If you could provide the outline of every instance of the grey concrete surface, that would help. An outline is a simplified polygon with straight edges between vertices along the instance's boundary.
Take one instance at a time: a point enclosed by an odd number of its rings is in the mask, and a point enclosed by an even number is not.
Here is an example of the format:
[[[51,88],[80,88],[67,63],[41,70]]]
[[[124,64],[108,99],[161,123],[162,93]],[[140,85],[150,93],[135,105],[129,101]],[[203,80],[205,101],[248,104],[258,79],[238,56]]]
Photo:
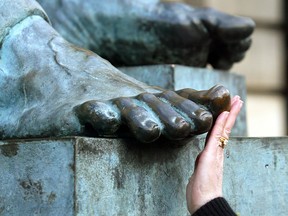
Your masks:
[[[118,68],[123,72],[128,75],[138,80],[146,83],[152,86],[158,86],[165,89],[174,90],[178,90],[184,88],[192,88],[198,90],[203,90],[208,89],[215,85],[219,84],[225,86],[230,92],[232,96],[237,95],[241,97],[244,102],[246,101],[246,87],[245,78],[241,75],[234,73],[228,73],[224,71],[201,68],[190,67],[179,65],[156,65],[154,66],[124,67]],[[247,136],[247,130],[246,109],[245,102],[242,110],[238,117],[237,121],[231,135],[235,136]]]
[[[75,137],[58,139],[0,141],[0,215],[75,215],[79,216],[94,215],[132,215],[168,215],[187,215],[185,199],[185,186],[194,168],[194,161],[197,155],[203,147],[204,142],[203,138],[197,137],[193,139],[184,141],[177,147],[163,141],[159,144],[141,145],[133,139],[102,139]],[[284,216],[288,211],[288,184],[287,180],[288,174],[288,137],[280,138],[231,138],[226,153],[224,176],[224,195],[239,215],[258,215],[269,216],[273,215]]]
[[[19,141],[1,142],[0,149],[0,215],[15,216],[21,215],[25,216],[32,215],[64,215],[73,215],[74,207],[74,186],[75,182],[73,169],[74,165],[74,148],[71,140],[53,140],[49,140]]]

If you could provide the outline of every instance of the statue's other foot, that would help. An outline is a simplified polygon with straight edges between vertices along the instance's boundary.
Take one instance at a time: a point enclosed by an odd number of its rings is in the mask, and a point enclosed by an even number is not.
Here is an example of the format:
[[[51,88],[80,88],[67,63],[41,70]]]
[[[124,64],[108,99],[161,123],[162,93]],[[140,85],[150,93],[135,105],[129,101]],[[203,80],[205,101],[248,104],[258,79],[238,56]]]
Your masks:
[[[1,118],[0,125],[2,138],[18,138],[73,135],[112,135],[118,132],[123,126],[128,128],[130,133],[143,142],[151,142],[155,140],[162,134],[171,139],[181,139],[191,135],[207,132],[210,128],[213,120],[211,113],[215,113],[214,108],[207,103],[203,105],[193,102],[193,96],[200,99],[204,92],[194,90],[186,91],[185,98],[172,91],[162,92],[123,74],[115,68],[111,64],[94,53],[77,47],[64,40],[43,18],[36,14],[25,18],[9,28],[9,32],[2,42],[1,51],[0,74],[1,86],[0,99],[1,103],[0,110]],[[229,109],[224,100],[221,104],[225,110]],[[206,100],[210,100],[210,95],[206,94]],[[7,5],[16,3],[12,1]]]
[[[242,60],[251,43],[251,37],[255,24],[250,18],[233,16],[208,8],[193,8],[181,3],[161,2],[154,1],[148,3],[144,0],[135,1],[131,0],[124,1],[112,0],[100,1],[86,0],[84,4],[82,0],[76,0],[72,3],[65,1],[47,0],[38,0],[47,11],[56,29],[68,40],[78,45],[92,50],[108,60],[114,65],[137,65],[158,64],[162,63],[167,64],[181,64],[200,67],[204,67],[210,63],[214,68],[227,70],[236,62]]]
[[[212,40],[210,44],[208,57],[208,61],[214,68],[225,69],[230,69],[235,62],[241,61],[244,57],[246,52],[250,47],[252,41],[250,37],[255,27],[255,23],[249,18],[234,16],[229,15],[218,11],[211,8],[205,8],[201,9],[198,9],[197,12],[200,18],[209,32]]]

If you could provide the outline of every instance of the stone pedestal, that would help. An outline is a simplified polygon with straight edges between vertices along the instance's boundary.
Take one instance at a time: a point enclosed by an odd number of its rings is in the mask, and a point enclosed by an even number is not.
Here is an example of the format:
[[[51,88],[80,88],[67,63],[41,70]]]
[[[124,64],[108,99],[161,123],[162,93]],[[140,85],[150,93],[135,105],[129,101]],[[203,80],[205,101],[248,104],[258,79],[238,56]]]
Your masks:
[[[153,66],[125,67],[119,69],[126,74],[135,78],[150,85],[155,86],[159,86],[165,89],[174,90],[178,90],[184,88],[191,88],[199,90],[206,90],[217,84],[225,86],[230,92],[232,96],[237,95],[241,96],[242,99],[245,103],[246,99],[246,87],[245,80],[243,76],[232,73],[202,68],[196,68],[178,65],[155,65]],[[245,105],[244,105],[235,125],[232,132],[232,136],[247,136],[247,132],[246,109]]]
[[[204,140],[198,137],[184,143],[177,147],[163,141],[159,144],[140,146],[135,140],[86,138],[78,137],[57,139],[29,140],[1,141],[0,147],[0,215],[8,216],[15,215],[52,215],[71,215],[84,216],[91,215],[108,216],[166,215],[164,216],[187,215],[187,210],[185,200],[185,187],[194,167],[194,160],[203,147]],[[288,137],[284,138],[231,138],[225,154],[224,196],[228,199],[235,211],[241,215],[284,216],[288,211],[288,165]]]

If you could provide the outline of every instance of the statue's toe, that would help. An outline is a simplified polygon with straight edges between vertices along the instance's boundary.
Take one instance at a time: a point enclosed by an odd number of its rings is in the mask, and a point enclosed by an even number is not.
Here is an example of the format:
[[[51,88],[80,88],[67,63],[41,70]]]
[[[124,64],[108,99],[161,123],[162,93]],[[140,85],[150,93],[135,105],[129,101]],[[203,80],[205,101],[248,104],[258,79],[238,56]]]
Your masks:
[[[230,110],[231,102],[230,92],[224,86],[218,85],[214,86],[208,90],[200,91],[196,91],[192,89],[186,88],[188,89],[183,89],[176,91],[179,95],[190,100],[194,101],[195,103],[203,105],[208,110],[212,113],[214,119],[216,119],[220,113],[224,111],[228,111]]]
[[[230,15],[211,8],[202,8],[204,9],[199,9],[198,13],[200,14],[201,19],[205,25],[212,36],[213,37],[223,41],[237,41],[250,37],[250,36],[253,32],[255,27],[255,23],[251,18],[239,16]]]
[[[113,103],[117,106],[120,111],[121,115],[122,123],[127,125],[127,126],[130,130],[130,131],[136,138],[142,142],[146,142],[147,143],[152,142],[159,138],[161,134],[161,125],[158,120],[157,117],[153,116],[153,113],[152,113],[143,107],[143,104],[139,104],[137,100],[136,100],[132,98],[124,97],[122,98],[118,98],[113,100]]]
[[[144,102],[148,106],[151,111],[155,113],[158,117],[163,126],[162,132],[164,136],[166,136],[170,139],[182,139],[188,136],[191,132],[191,126],[189,122],[180,114],[172,107],[170,103],[159,99],[159,98],[152,94],[148,93],[144,93],[137,96],[137,100]]]
[[[182,97],[177,94],[173,91],[164,91],[166,92],[159,93],[157,96],[166,100],[181,114],[187,118],[185,118],[191,125],[191,134],[197,134],[204,133],[210,130],[211,126],[212,126],[213,118],[212,114],[208,111],[200,107],[199,105],[192,101]]]
[[[107,102],[104,102],[92,100],[84,103],[76,107],[75,108],[76,115],[77,115],[81,124],[85,126],[92,126],[92,127],[98,134],[99,135],[110,135],[115,133],[119,128],[121,123],[120,118],[120,114],[116,107],[114,107],[111,103]]]
[[[219,22],[217,29],[217,36],[223,40],[228,41],[235,41],[244,39],[250,37],[250,36],[253,32],[255,27],[255,23],[251,18],[234,16],[223,14],[218,16]]]

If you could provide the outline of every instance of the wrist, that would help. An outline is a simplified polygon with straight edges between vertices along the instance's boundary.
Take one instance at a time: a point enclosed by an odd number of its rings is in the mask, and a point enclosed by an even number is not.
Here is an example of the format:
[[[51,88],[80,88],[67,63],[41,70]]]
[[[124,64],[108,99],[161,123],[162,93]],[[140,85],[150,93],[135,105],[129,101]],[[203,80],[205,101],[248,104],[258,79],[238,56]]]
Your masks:
[[[193,216],[232,216],[236,216],[235,212],[232,209],[226,200],[222,197],[218,197],[216,198],[211,200],[196,210],[192,215]]]

